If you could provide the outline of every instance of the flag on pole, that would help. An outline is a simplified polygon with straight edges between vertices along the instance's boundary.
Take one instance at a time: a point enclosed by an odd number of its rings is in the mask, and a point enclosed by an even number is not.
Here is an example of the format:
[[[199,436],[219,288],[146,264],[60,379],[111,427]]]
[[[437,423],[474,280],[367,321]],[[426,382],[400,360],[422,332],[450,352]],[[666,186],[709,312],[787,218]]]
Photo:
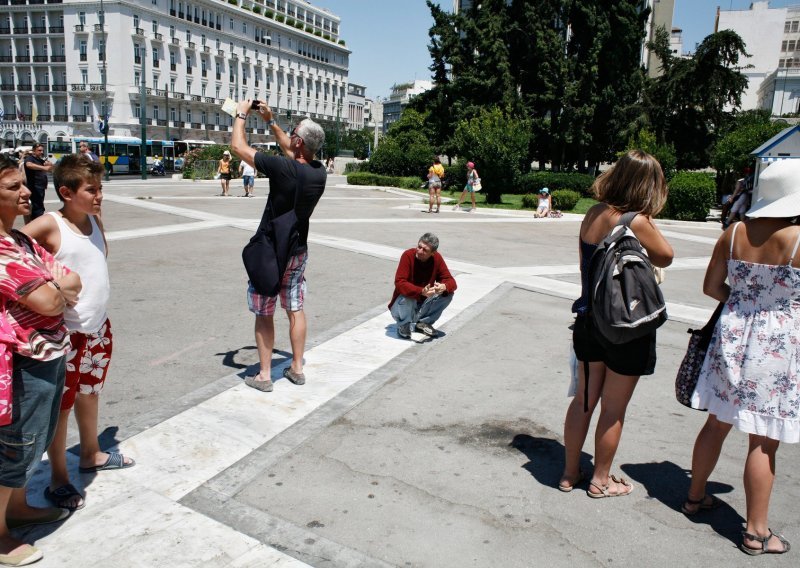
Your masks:
[[[17,121],[24,121],[24,115],[19,108],[16,112],[17,117]]]
[[[35,124],[38,120],[38,114],[39,116],[38,108],[35,96],[32,98],[31,115],[31,121]]]

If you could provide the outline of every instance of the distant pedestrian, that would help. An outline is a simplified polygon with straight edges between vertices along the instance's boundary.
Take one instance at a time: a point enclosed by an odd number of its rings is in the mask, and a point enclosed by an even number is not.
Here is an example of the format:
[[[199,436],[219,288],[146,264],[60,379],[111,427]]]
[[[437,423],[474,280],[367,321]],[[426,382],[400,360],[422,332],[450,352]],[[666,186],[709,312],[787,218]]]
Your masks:
[[[428,213],[439,213],[441,202],[441,196],[442,182],[445,175],[444,167],[442,165],[438,157],[435,157],[432,165],[429,169],[428,176],[429,186],[428,184],[429,196],[429,208]],[[435,203],[436,209],[432,210]]]
[[[544,187],[539,190],[537,209],[533,217],[540,218],[547,217],[552,209],[552,199],[548,188]]]
[[[222,191],[221,196],[229,196],[229,186],[231,178],[231,155],[229,151],[225,150],[222,158],[218,163],[218,169],[217,171],[221,184]]]
[[[453,210],[458,210],[465,199],[466,195],[469,194],[471,199],[472,205],[470,212],[474,212],[476,209],[476,200],[475,196],[476,188],[475,189],[476,184],[480,182],[480,178],[474,163],[470,161],[467,164],[467,179],[466,184],[459,199],[457,204],[453,208]]]
[[[94,162],[99,162],[99,158],[90,148],[88,142],[83,141],[79,143],[79,153],[86,158]]]
[[[272,111],[264,102],[259,105],[258,113],[269,126],[278,144],[284,153],[284,157],[270,156],[252,148],[246,143],[244,125],[251,108],[252,100],[239,101],[233,128],[232,147],[237,156],[270,179],[270,192],[262,219],[273,218],[294,210],[297,220],[298,241],[284,273],[279,296],[288,318],[292,358],[290,366],[284,369],[283,376],[296,385],[304,385],[306,379],[303,371],[306,334],[306,318],[303,309],[306,289],[305,270],[308,259],[307,241],[310,217],[325,189],[327,174],[323,164],[314,157],[326,138],[322,127],[310,119],[304,119],[287,135],[274,120]],[[247,293],[249,310],[256,315],[255,337],[260,363],[260,372],[246,379],[247,386],[263,391],[272,391],[271,363],[274,340],[274,314],[278,298],[261,295],[249,283]]]
[[[31,152],[25,159],[24,164],[26,176],[26,184],[31,192],[30,203],[31,201],[31,213],[24,218],[26,223],[41,216],[45,213],[44,200],[48,182],[47,173],[53,171],[54,165],[44,158],[44,146],[39,143],[35,143],[32,148]]]
[[[66,445],[69,416],[74,405],[80,438],[79,470],[86,473],[131,467],[135,461],[116,452],[103,452],[97,438],[99,399],[110,365],[113,343],[111,325],[107,314],[110,286],[107,263],[107,249],[101,216],[103,166],[82,156],[68,155],[62,158],[52,173],[57,193],[63,204],[59,212],[50,212],[25,226],[23,230],[58,260],[72,269],[82,278],[83,288],[77,302],[64,310],[64,318],[70,333],[70,350],[67,361],[66,380],[56,432],[48,451],[51,468],[51,481],[44,493],[46,498],[59,507],[76,510],[84,506],[84,497],[70,481],[67,465]]]
[[[666,267],[672,262],[673,250],[653,222],[652,218],[660,212],[667,198],[667,187],[661,166],[655,158],[639,149],[628,152],[596,180],[593,187],[599,201],[586,214],[579,231],[579,252],[582,289],[581,297],[574,302],[572,309],[576,314],[573,330],[573,343],[578,362],[579,384],[587,386],[578,389],[566,413],[564,429],[565,465],[558,487],[562,492],[570,491],[585,478],[580,468],[580,458],[595,407],[602,401],[595,434],[595,463],[587,494],[594,498],[624,496],[633,492],[633,485],[625,479],[611,474],[610,469],[621,438],[626,409],[640,376],[653,374],[656,361],[656,332],[623,344],[609,344],[594,326],[589,312],[589,263],[598,245],[618,223],[623,213],[638,212],[629,226],[645,249],[653,266]],[[584,368],[587,364],[590,373],[587,379]]]
[[[244,197],[254,197],[254,184],[256,173],[256,169],[243,160],[239,164],[239,171],[242,177],[243,186],[245,192]]]
[[[331,174],[334,173],[335,162],[333,157],[328,157],[326,161],[326,169],[327,173]]]
[[[403,252],[396,271],[394,292],[388,307],[397,324],[397,335],[403,339],[410,339],[412,330],[418,331],[430,337],[435,337],[438,333],[433,326],[453,299],[453,294],[457,288],[456,280],[452,276],[443,257],[438,251],[439,239],[433,233],[425,233],[419,238],[417,246]]]
[[[692,408],[708,409],[708,417],[694,444],[691,485],[682,511],[689,516],[716,507],[722,502],[707,492],[707,482],[715,467],[725,440],[732,427],[749,434],[749,445],[744,466],[744,484],[747,517],[740,547],[746,554],[783,553],[789,550],[789,542],[769,529],[768,512],[775,474],[777,450],[781,442],[796,443],[800,442],[800,308],[800,230],[795,221],[800,211],[800,164],[795,160],[784,160],[772,164],[762,172],[759,181],[759,198],[746,213],[749,220],[734,224],[720,236],[710,260],[703,286],[705,294],[724,304],[712,336],[692,400]]]

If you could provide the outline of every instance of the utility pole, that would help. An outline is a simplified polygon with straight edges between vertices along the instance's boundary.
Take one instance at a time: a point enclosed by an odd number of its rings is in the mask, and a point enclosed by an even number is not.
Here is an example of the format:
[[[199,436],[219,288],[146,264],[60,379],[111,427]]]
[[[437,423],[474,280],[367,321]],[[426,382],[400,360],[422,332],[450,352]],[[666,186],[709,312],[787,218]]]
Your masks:
[[[167,120],[165,124],[165,141],[169,141],[169,129],[170,115],[168,99],[168,89],[164,89],[165,103],[165,111],[167,114]]]
[[[140,161],[141,179],[146,181],[147,177],[146,156],[146,130],[147,132],[146,122],[147,111],[146,98],[146,42],[144,42],[141,49],[142,64],[141,62],[142,74],[140,84],[140,126],[141,132]]]
[[[103,0],[100,0],[101,21],[103,40],[103,71],[102,75],[103,101],[102,109],[104,116],[103,118],[104,146],[103,154],[105,155],[104,166],[105,174],[104,178],[107,182],[110,177],[110,171],[111,165],[109,161],[108,142],[109,121],[110,117],[108,105],[107,78],[107,64],[106,64],[108,52],[108,37],[105,27],[105,16]]]

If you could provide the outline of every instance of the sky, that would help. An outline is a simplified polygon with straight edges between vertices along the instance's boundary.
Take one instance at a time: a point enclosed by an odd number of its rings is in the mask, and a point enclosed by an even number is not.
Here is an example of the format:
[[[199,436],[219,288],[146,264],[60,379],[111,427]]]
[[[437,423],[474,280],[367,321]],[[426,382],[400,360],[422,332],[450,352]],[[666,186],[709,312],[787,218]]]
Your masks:
[[[429,43],[428,31],[432,24],[430,13],[424,0],[312,0],[313,5],[328,9],[341,18],[340,37],[346,41],[346,47],[352,51],[350,56],[349,81],[367,87],[366,96],[370,98],[387,98],[392,85],[418,79],[430,79],[430,57],[427,47]],[[708,35],[713,32],[717,5],[724,10],[749,9],[752,0],[676,0],[672,26],[682,28],[684,51],[694,51],[695,45]],[[774,8],[800,4],[800,0],[770,0],[770,7]],[[452,10],[453,0],[438,0],[438,4],[448,10]]]

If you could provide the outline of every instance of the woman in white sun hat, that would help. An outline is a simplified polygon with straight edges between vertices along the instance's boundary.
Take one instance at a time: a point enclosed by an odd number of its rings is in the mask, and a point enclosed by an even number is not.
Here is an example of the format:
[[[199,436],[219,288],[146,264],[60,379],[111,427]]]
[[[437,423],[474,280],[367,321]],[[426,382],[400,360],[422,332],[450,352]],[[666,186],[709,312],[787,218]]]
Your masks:
[[[692,401],[693,408],[708,409],[709,416],[694,445],[691,486],[682,508],[684,514],[691,515],[718,507],[722,501],[706,493],[706,484],[718,460],[724,440],[732,427],[749,434],[749,446],[744,469],[744,487],[747,510],[747,520],[740,549],[750,555],[786,553],[791,547],[786,539],[772,532],[768,524],[768,508],[774,480],[776,453],[780,442],[795,443],[800,442],[800,388],[798,381],[800,354],[800,228],[796,222],[800,212],[800,159],[785,159],[769,166],[760,176],[757,192],[758,198],[747,212],[748,220],[734,224],[725,231],[717,242],[705,276],[704,293],[725,304],[714,331]]]

